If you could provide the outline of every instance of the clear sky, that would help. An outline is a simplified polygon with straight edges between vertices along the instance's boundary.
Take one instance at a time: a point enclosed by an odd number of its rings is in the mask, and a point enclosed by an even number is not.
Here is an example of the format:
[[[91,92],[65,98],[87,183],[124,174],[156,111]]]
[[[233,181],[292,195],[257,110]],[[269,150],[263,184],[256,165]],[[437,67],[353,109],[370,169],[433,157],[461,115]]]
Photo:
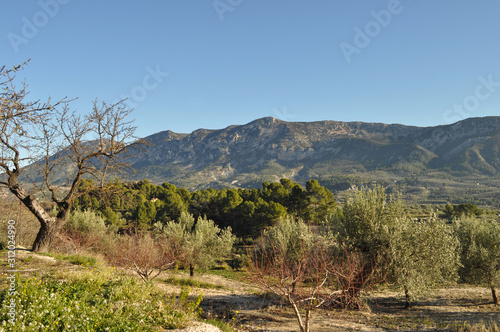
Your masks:
[[[72,106],[80,112],[88,111],[94,98],[111,102],[129,95],[129,105],[133,106],[139,135],[144,136],[167,129],[177,132],[190,132],[199,128],[223,128],[232,124],[243,124],[266,115],[291,121],[337,120],[394,123],[422,126],[446,124],[470,117],[500,114],[500,0],[383,0],[134,0],[109,1],[41,0],[37,1],[3,1],[0,16],[0,65],[14,66],[30,58],[32,62],[19,74],[29,82],[32,98],[79,98]]]

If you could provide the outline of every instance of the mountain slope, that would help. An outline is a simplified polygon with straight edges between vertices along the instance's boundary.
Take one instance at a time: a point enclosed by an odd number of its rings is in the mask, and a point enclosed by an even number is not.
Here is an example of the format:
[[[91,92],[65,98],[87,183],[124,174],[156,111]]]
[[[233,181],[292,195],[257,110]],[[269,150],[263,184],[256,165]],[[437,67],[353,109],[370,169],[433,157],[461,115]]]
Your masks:
[[[449,125],[433,127],[418,127],[395,124],[326,121],[312,122],[287,122],[269,117],[256,120],[245,125],[232,126],[219,130],[197,130],[190,134],[177,134],[170,131],[161,132],[147,137],[152,146],[145,147],[143,155],[131,161],[137,171],[133,178],[138,179],[148,178],[155,182],[169,182],[192,189],[208,187],[239,186],[257,186],[263,181],[273,181],[283,177],[288,177],[300,182],[312,178],[326,179],[333,176],[344,175],[360,177],[367,181],[380,180],[391,182],[417,177],[428,179],[453,178],[460,182],[466,177],[478,178],[488,181],[489,177],[497,177],[500,172],[500,117],[472,118]]]

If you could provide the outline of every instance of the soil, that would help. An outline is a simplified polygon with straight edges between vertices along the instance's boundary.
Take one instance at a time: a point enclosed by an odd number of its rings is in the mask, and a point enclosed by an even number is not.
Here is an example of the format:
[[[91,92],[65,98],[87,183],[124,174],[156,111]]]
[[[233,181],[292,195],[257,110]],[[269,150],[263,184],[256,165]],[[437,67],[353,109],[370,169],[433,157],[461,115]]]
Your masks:
[[[475,324],[498,322],[500,318],[500,308],[492,303],[490,289],[479,287],[472,287],[468,285],[456,285],[452,287],[433,290],[421,300],[415,302],[412,309],[404,309],[404,299],[402,293],[385,289],[363,296],[368,305],[362,311],[320,310],[313,313],[311,325],[311,331],[327,332],[344,331],[449,331],[451,325],[464,323]],[[196,280],[222,287],[221,289],[206,288],[193,290],[193,295],[203,292],[203,301],[201,306],[206,317],[217,317],[231,322],[231,326],[237,331],[274,331],[279,332],[298,331],[297,319],[288,306],[282,305],[270,296],[264,296],[261,290],[251,284],[228,279],[217,275],[205,274],[206,275],[192,277]],[[190,278],[186,275],[177,274],[176,278]],[[173,291],[178,290],[173,286],[167,286]]]
[[[362,311],[320,310],[313,313],[311,325],[311,331],[327,332],[344,331],[449,331],[451,326],[455,324],[488,324],[500,321],[500,307],[493,305],[489,289],[467,285],[456,285],[452,287],[433,290],[422,299],[414,302],[412,309],[404,309],[404,298],[402,293],[385,289],[363,296],[368,305]],[[240,282],[213,275],[208,274],[194,277],[199,280],[224,287],[220,289],[198,289],[193,292],[203,292],[203,300],[202,305],[205,315],[219,317],[231,322],[231,326],[237,331],[274,331],[279,332],[298,331],[298,325],[297,320],[291,309],[281,304],[269,296],[264,296],[258,288],[245,282]]]

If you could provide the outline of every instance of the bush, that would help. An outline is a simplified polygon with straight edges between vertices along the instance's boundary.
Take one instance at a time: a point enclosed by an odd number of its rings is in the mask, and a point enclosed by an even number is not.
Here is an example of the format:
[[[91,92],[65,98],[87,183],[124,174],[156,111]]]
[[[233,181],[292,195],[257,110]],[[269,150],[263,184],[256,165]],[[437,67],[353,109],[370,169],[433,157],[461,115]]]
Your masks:
[[[92,211],[88,210],[82,211],[76,210],[71,212],[68,221],[68,225],[74,230],[79,232],[88,233],[94,232],[95,233],[104,233],[107,229],[105,221],[103,217],[96,213]]]
[[[247,265],[248,259],[247,255],[245,254],[238,254],[233,258],[231,259],[226,261],[230,268],[234,270],[241,270]]]
[[[458,221],[457,230],[461,245],[461,260],[462,266],[459,271],[461,277],[463,281],[474,284],[486,284],[491,290],[493,302],[498,305],[499,301],[496,293],[496,289],[500,284],[500,271],[498,259],[500,256],[500,223],[496,222],[483,221],[475,218],[469,218]]]

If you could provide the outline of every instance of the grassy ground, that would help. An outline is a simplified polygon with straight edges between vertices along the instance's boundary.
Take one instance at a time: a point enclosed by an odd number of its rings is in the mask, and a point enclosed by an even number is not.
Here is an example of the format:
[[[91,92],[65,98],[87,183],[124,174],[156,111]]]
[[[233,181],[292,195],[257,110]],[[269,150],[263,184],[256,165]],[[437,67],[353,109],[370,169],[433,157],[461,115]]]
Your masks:
[[[65,256],[59,254],[54,257],[34,254],[28,251],[16,250],[16,267],[19,271],[14,273],[15,281],[12,286],[7,276],[12,274],[4,273],[1,284],[0,300],[3,308],[0,313],[0,331],[157,331],[184,327],[196,320],[199,313],[198,307],[201,297],[191,298],[189,288],[185,287],[174,293],[165,293],[153,283],[146,284],[134,276],[130,276],[117,269],[107,266],[98,256],[78,255]],[[16,319],[15,323],[11,324],[8,308],[12,306],[10,301],[14,298]],[[8,267],[4,261],[2,270],[7,271]],[[6,258],[8,252],[4,251],[0,253]],[[11,289],[17,292],[10,295]]]

